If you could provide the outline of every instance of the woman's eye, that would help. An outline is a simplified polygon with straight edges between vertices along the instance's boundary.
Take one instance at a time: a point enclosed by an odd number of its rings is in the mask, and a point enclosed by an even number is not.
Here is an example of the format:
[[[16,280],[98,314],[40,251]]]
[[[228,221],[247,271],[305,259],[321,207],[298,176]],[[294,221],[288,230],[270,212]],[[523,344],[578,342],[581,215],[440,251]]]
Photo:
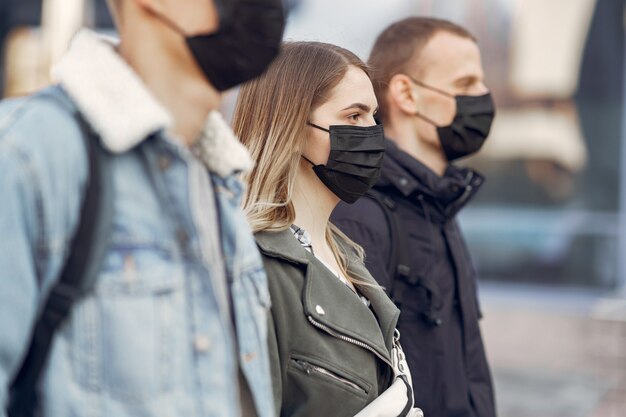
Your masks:
[[[356,113],[357,114],[353,114],[349,116],[348,115],[348,119],[352,120],[350,121],[356,121],[354,122],[358,121],[358,120],[360,116],[360,114]]]

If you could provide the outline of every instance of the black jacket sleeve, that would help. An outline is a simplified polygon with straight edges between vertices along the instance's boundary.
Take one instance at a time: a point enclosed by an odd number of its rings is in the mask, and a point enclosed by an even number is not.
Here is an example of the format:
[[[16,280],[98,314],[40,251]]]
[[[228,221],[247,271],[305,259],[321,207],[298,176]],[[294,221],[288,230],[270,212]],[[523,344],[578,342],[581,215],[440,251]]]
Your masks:
[[[362,246],[365,252],[365,265],[377,282],[387,290],[391,283],[388,271],[388,264],[391,253],[391,239],[389,227],[385,214],[380,206],[369,198],[363,197],[353,204],[340,203],[331,215],[331,222],[335,225],[351,239],[356,243]]]

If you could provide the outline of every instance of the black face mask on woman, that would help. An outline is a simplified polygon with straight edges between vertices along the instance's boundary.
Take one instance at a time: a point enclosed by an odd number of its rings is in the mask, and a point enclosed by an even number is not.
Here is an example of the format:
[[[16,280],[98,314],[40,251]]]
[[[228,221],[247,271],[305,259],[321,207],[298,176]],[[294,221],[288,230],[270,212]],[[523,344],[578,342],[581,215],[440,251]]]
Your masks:
[[[219,29],[216,33],[187,36],[184,30],[166,16],[154,13],[158,18],[184,37],[187,45],[193,55],[195,60],[210,83],[219,91],[223,91],[256,77],[263,73],[278,53],[285,24],[285,19],[282,0],[224,0],[215,2],[220,16]]]
[[[439,89],[410,78],[415,84],[456,100],[456,114],[451,124],[447,126],[440,126],[430,119],[419,113],[415,115],[436,127],[442,148],[449,162],[475,153],[480,150],[487,138],[495,115],[495,109],[492,97],[490,93],[478,96],[467,96],[461,95],[455,96]]]
[[[352,204],[356,201],[375,185],[379,178],[383,160],[385,146],[385,142],[382,125],[377,125],[366,127],[347,125],[333,125],[326,129],[312,123],[307,123],[313,127],[330,133],[330,152],[327,164],[316,165],[303,155],[301,156],[312,165],[315,173],[325,186],[346,203]]]

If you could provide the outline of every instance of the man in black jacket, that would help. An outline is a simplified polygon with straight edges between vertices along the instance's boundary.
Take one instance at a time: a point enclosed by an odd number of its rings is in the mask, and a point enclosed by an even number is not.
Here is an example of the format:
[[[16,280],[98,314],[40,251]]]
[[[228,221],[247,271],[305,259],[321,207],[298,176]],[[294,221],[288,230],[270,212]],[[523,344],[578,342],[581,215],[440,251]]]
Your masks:
[[[369,60],[380,108],[379,115],[385,126],[387,150],[380,180],[368,198],[363,198],[353,205],[341,204],[331,218],[346,234],[364,247],[368,269],[402,310],[399,326],[402,342],[413,377],[416,403],[428,417],[495,417],[492,382],[478,323],[480,315],[474,269],[455,217],[481,186],[483,178],[474,170],[457,168],[449,162],[467,156],[479,150],[488,134],[494,114],[493,101],[484,83],[480,53],[474,37],[465,29],[449,22],[430,18],[412,17],[391,25],[378,37]]]

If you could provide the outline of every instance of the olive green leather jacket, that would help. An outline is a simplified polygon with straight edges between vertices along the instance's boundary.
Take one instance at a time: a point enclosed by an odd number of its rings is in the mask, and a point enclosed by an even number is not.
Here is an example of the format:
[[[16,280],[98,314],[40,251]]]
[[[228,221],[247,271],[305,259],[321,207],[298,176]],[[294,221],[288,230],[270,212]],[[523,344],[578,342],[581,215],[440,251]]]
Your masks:
[[[390,362],[390,354],[399,311],[367,271],[362,263],[352,251],[346,248],[349,255],[349,271],[371,286],[359,285],[359,291],[370,300],[370,308],[366,307],[356,295],[309,252],[304,249],[290,231],[262,232],[256,234],[256,240],[263,256],[272,302],[269,320],[269,350],[277,415],[295,417],[314,416],[351,417],[373,400],[389,386],[393,377]]]

